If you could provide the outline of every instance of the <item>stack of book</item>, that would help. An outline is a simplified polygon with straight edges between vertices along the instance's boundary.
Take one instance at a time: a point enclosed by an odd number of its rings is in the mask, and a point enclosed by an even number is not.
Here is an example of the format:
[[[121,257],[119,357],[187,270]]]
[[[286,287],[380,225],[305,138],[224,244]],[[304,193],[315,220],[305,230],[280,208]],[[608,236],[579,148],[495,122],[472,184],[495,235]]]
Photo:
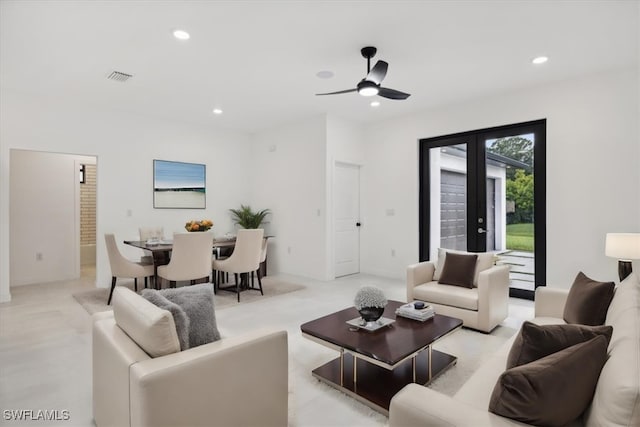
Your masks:
[[[432,306],[425,304],[423,308],[419,309],[415,309],[414,303],[409,303],[401,306],[396,310],[396,315],[416,320],[423,322],[433,317],[435,312]]]

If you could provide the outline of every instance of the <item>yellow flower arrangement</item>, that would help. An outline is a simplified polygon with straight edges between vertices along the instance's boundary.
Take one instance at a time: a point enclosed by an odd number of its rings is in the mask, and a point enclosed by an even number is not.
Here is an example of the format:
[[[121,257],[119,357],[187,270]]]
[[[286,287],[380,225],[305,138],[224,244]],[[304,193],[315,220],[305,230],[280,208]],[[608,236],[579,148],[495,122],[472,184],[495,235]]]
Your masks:
[[[185,224],[185,229],[190,232],[200,232],[207,231],[213,226],[213,222],[210,220],[206,219],[204,220],[196,221],[194,220],[190,221]]]

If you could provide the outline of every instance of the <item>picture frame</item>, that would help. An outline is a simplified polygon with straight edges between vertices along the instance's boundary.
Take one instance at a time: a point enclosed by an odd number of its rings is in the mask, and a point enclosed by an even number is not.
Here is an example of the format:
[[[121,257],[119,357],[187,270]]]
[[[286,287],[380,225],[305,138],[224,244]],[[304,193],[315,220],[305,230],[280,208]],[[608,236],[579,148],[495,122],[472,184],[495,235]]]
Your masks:
[[[153,201],[155,209],[206,209],[206,164],[201,164],[153,159]]]

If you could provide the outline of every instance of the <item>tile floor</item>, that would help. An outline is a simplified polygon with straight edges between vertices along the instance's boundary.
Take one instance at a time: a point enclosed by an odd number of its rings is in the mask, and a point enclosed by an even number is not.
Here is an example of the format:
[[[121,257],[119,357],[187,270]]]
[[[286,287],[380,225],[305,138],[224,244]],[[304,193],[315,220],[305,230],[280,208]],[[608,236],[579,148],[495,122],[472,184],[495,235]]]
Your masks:
[[[71,295],[76,291],[93,288],[94,272],[88,269],[79,280],[16,287],[12,288],[12,302],[0,304],[0,409],[39,409],[66,410],[70,411],[70,420],[55,425],[93,426],[91,403],[91,318]],[[310,370],[336,357],[337,353],[301,337],[299,326],[305,322],[351,305],[353,296],[359,287],[366,284],[381,287],[389,299],[404,300],[405,288],[403,281],[360,274],[326,282],[282,275],[282,280],[293,281],[306,285],[306,289],[252,303],[221,309],[216,314],[222,335],[240,334],[263,325],[286,329],[289,334],[290,369],[291,375],[290,424],[294,426],[385,426],[386,418],[312,378]],[[510,299],[510,317],[502,325],[517,330],[524,319],[533,317],[533,302]],[[2,416],[0,424],[10,425],[25,424],[6,421]],[[39,426],[43,422],[32,422]]]

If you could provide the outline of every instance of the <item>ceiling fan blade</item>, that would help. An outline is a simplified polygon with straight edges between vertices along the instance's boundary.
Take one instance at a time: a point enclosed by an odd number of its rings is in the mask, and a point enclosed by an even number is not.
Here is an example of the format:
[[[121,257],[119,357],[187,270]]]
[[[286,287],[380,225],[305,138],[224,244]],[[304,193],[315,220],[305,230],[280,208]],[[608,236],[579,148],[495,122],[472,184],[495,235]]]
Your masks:
[[[330,95],[341,94],[346,93],[355,92],[358,90],[354,88],[355,89],[351,89],[339,91],[328,93],[324,93],[316,94],[316,96]]]
[[[380,86],[378,95],[388,99],[401,100],[407,99],[407,98],[412,95],[397,90],[381,87]]]
[[[379,85],[386,76],[388,67],[388,63],[384,61],[379,60],[367,75],[365,78],[365,80],[371,81]]]

